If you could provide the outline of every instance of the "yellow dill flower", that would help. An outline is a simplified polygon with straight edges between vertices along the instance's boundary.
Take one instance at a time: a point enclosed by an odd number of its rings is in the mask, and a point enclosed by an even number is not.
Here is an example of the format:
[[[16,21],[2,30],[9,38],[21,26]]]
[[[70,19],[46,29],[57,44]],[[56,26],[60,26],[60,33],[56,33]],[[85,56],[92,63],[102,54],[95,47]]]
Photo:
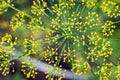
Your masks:
[[[86,74],[90,69],[90,67],[88,63],[81,58],[77,59],[73,59],[72,68],[71,70],[76,72],[75,73],[79,75],[84,74]]]
[[[17,14],[13,16],[11,21],[10,24],[11,29],[14,31],[18,28],[22,27],[23,26],[25,21],[24,18],[25,15],[24,12],[18,12]]]
[[[31,11],[34,15],[39,16],[40,15],[44,15],[45,13],[45,8],[47,7],[47,3],[46,2],[42,0],[43,1],[38,0],[37,1],[33,1],[33,5],[31,7]]]
[[[87,59],[91,59],[91,60],[93,63],[96,59],[97,61],[99,57],[106,57],[104,58],[109,57],[110,54],[111,56],[113,49],[111,47],[110,42],[104,39],[100,39],[102,38],[96,33],[98,32],[91,32],[90,36],[89,34],[88,36],[89,40],[89,44],[88,48],[89,52],[85,52],[86,56],[87,54]]]
[[[103,36],[108,36],[113,35],[111,34],[115,31],[113,30],[117,27],[114,25],[114,22],[107,20],[102,27]]]
[[[11,1],[12,0],[0,0],[0,14],[4,14],[2,13],[7,12],[8,7]]]
[[[39,52],[40,50],[41,52],[40,48],[44,45],[42,45],[42,41],[40,40],[35,40],[31,35],[31,39],[29,39],[25,38],[23,43],[24,51],[25,53],[30,55],[31,54],[35,54]]]
[[[102,25],[101,22],[105,20],[100,17],[104,15],[106,16],[104,17],[114,18],[118,17],[120,15],[119,12],[119,5],[115,2],[112,0],[53,0],[53,4],[50,8],[46,5],[50,3],[47,3],[43,0],[35,0],[37,1],[33,1],[33,6],[32,4],[31,9],[32,17],[27,14],[23,12],[19,12],[14,16],[13,17],[10,23],[10,26],[13,31],[15,31],[21,27],[26,26],[27,26],[27,28],[33,32],[39,32],[43,31],[45,34],[46,32],[45,37],[37,39],[32,37],[28,38],[24,38],[24,41],[22,46],[24,51],[25,55],[21,57],[27,56],[32,54],[36,55],[36,53],[39,53],[40,57],[43,57],[41,59],[49,63],[47,64],[52,64],[56,68],[50,67],[51,72],[46,72],[46,78],[50,80],[54,80],[54,74],[55,74],[61,77],[55,79],[61,80],[64,76],[63,72],[61,70],[62,66],[60,62],[69,63],[72,67],[71,71],[75,71],[77,75],[78,74],[83,74],[87,73],[90,69],[90,65],[88,64],[89,60],[97,65],[97,61],[99,64],[99,60],[101,60],[100,62],[107,58],[111,55],[113,50],[111,47],[110,41],[108,41],[104,38],[102,37],[104,36],[110,36],[111,36],[113,32],[115,27],[114,22],[113,22],[109,20],[105,21]],[[16,43],[10,34],[6,34],[6,36],[2,37],[1,43],[2,44],[2,48],[0,45],[0,60],[2,61],[0,64],[0,70],[3,70],[2,73],[4,75],[8,74],[8,68],[10,64],[6,66],[5,64],[9,63],[12,59],[12,57],[9,57],[9,53],[13,53],[14,46]],[[98,66],[98,72],[95,73],[99,75],[99,80],[108,80],[110,75],[111,75],[112,71],[111,69],[113,64],[111,63],[107,63],[103,62],[103,64]],[[29,77],[35,78],[36,73],[37,74],[35,66],[32,62],[32,61],[27,60],[22,62],[22,67],[21,71],[25,74],[27,78],[31,78]],[[0,4],[0,11],[5,10],[1,9],[4,5],[10,6],[4,1],[11,1],[9,0],[2,0]],[[30,22],[25,22],[25,16],[31,18],[26,20]],[[102,31],[103,33],[103,36],[100,36],[98,31]],[[120,75],[119,72],[116,71],[117,74],[116,77],[118,79]],[[11,6],[12,9],[16,9],[17,11],[21,11],[13,7]],[[3,56],[3,53],[5,53],[5,56]],[[45,21],[48,20],[49,22]]]
[[[1,38],[1,43],[0,44],[5,47],[6,47],[7,50],[8,48],[9,53],[13,53],[14,54],[13,50],[15,49],[14,46],[16,45],[17,37],[13,38],[12,35],[11,35],[7,33],[6,34],[6,35]],[[14,38],[14,42],[13,40]]]
[[[113,69],[113,65],[112,62],[106,63],[107,62],[103,62],[102,66],[98,66],[98,69],[100,69],[96,72],[94,73],[100,76],[100,80],[109,80],[109,78],[113,72],[112,67]]]
[[[82,4],[83,3],[87,6],[85,7],[91,8],[96,6],[98,0],[82,0]]]
[[[61,72],[62,69],[58,67],[54,67],[54,68],[50,66],[47,66],[45,67],[51,70],[50,72],[45,72],[46,76],[45,78],[48,79],[53,80],[55,79],[54,78],[55,75],[60,76],[54,80],[57,80],[62,80],[63,77],[64,79],[64,74],[62,70]],[[66,72],[65,70],[64,72]],[[51,75],[51,73],[52,73],[52,74]]]
[[[50,34],[54,34],[56,35],[47,36],[49,37],[53,37],[51,41],[54,40],[53,43],[55,41],[59,41],[59,39],[63,39],[70,40],[73,42],[73,46],[74,45],[78,44],[76,45],[80,46],[80,42],[79,37],[80,35],[79,34],[83,31],[81,30],[85,27],[81,26],[82,22],[76,22],[80,19],[81,19],[80,13],[70,12],[72,13],[67,15],[67,13],[65,13],[60,16],[56,16],[58,17],[52,19],[51,22],[50,26],[51,28],[52,29],[53,29]],[[62,16],[64,16],[62,20],[61,19]],[[81,28],[79,28],[80,25]],[[65,11],[67,12],[67,10]],[[78,15],[75,15],[76,14]]]
[[[58,17],[62,15],[63,14],[64,14],[68,13],[69,15],[69,10],[72,10],[75,6],[75,1],[73,0],[59,0],[59,2],[58,0],[59,4],[54,4],[52,7],[52,12],[56,14]],[[68,12],[67,13],[67,11],[68,11]]]
[[[42,54],[44,57],[45,61],[46,61],[50,64],[54,64],[56,60],[57,62],[58,58],[57,56],[58,54],[57,51],[56,53],[57,49],[55,51],[55,48],[46,47],[48,48],[46,50],[42,52]],[[56,57],[53,56],[56,54]]]
[[[10,66],[14,64],[14,62],[12,62],[13,58],[12,55],[13,57],[15,48],[13,47],[15,47],[17,38],[13,38],[10,34],[6,33],[6,35],[1,38],[0,47],[0,71],[2,71],[2,75],[7,76],[5,75],[9,74],[9,70]],[[14,41],[13,42],[13,40],[14,40]],[[14,69],[13,70],[14,72]]]
[[[3,76],[7,76],[5,75],[9,74],[9,69],[12,64],[14,64],[14,62],[12,62],[12,58],[13,60],[12,55],[13,54],[10,49],[8,49],[4,46],[0,46],[0,71],[1,71]]]
[[[26,60],[22,62],[21,70],[26,76],[26,78],[31,78],[29,77],[35,78],[35,75],[39,74],[35,71],[38,69],[35,68],[35,64],[31,61],[33,60]]]
[[[86,17],[85,18],[86,20],[84,22],[84,26],[88,26],[89,28],[86,28],[86,30],[90,28],[91,30],[91,28],[96,27],[98,27],[99,26],[101,21],[100,22],[99,15],[95,12],[88,12]]]
[[[116,79],[119,80],[120,78],[120,63],[117,67],[117,70],[115,71],[116,75]]]
[[[9,55],[5,49],[1,48],[0,49],[0,72],[2,69],[2,75],[7,76],[5,75],[9,74],[10,61],[10,59]],[[9,57],[9,58],[8,59],[8,57]]]
[[[120,16],[120,9],[118,4],[117,6],[117,3],[111,0],[107,0],[109,1],[105,0],[101,3],[100,7],[101,9],[105,14],[106,12],[109,17],[114,17],[115,18],[119,16]]]
[[[29,29],[33,32],[38,32],[44,28],[43,23],[41,19],[42,18],[31,18],[31,21],[29,22],[28,29]]]

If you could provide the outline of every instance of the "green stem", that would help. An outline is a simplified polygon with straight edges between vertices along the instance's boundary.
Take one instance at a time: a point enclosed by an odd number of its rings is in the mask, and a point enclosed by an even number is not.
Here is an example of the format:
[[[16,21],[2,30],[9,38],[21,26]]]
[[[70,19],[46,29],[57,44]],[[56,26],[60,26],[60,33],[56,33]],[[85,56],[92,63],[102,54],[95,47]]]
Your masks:
[[[54,15],[54,14],[50,8],[49,7],[47,8],[52,15]]]
[[[92,68],[91,71],[91,72],[93,76],[96,76]]]
[[[78,4],[76,11],[76,14],[79,10],[79,6],[80,7]]]
[[[113,65],[117,66],[117,64],[108,58],[106,58],[107,60],[113,63]]]
[[[97,0],[96,5],[95,3],[95,7],[94,5],[90,10],[91,11],[95,10],[99,5],[99,3],[103,0]]]
[[[84,5],[81,11],[81,16],[83,12],[86,6],[87,5]]]
[[[115,24],[120,23],[120,21],[117,21],[115,22],[112,23]]]
[[[23,54],[21,55],[11,59],[11,61],[17,59],[19,59],[24,56],[29,56],[31,54]]]
[[[22,11],[10,5],[9,6],[10,8],[18,12],[22,12]],[[32,18],[29,14],[25,13],[26,16],[30,18]]]

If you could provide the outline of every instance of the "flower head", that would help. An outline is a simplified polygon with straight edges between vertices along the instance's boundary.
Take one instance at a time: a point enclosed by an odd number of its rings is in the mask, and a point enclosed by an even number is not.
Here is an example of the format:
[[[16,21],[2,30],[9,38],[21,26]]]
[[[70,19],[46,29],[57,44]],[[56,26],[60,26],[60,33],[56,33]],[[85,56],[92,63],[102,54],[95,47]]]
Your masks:
[[[88,48],[89,52],[85,52],[86,55],[87,53],[87,57],[89,60],[90,58],[93,63],[96,59],[97,61],[99,57],[105,57],[105,58],[112,54],[112,50],[113,50],[110,46],[110,42],[105,40],[106,39],[101,39],[101,37],[96,33],[98,32],[91,32],[90,36],[89,34],[88,36],[89,40],[89,44]]]
[[[98,66],[98,70],[99,69],[96,73],[95,71],[95,74],[99,75],[100,79],[100,80],[104,79],[105,80],[109,80],[110,77],[113,71],[113,69],[112,71],[113,66],[112,62],[106,63],[106,62],[101,65],[103,66]]]
[[[110,17],[112,17],[116,18],[116,17],[120,16],[120,9],[119,5],[116,5],[118,4],[114,1],[110,0],[106,1],[108,0],[104,0],[101,4],[100,6],[101,10],[105,13]]]
[[[90,69],[90,67],[88,63],[81,58],[79,59],[75,59],[73,60],[72,69],[71,70],[76,72],[74,73],[81,75],[82,74],[86,74]]]
[[[13,39],[11,35],[9,34],[7,34],[1,38],[0,47],[0,70],[2,70],[2,75],[7,76],[5,75],[9,74],[9,69],[11,65],[12,67],[13,63],[14,65],[13,58],[12,56],[14,55],[14,52],[13,52],[15,48],[14,47],[16,44],[16,38],[14,42]]]
[[[118,75],[116,75],[116,79],[119,80],[120,78],[120,65],[118,65],[117,68],[118,69],[114,72]]]
[[[11,29],[14,31],[19,28],[23,26],[25,21],[24,18],[25,15],[24,12],[18,12],[17,14],[13,16],[11,21],[10,24]]]
[[[32,36],[31,39],[29,39],[25,38],[23,43],[24,51],[26,54],[30,55],[31,54],[35,54],[41,51],[40,49],[43,45],[42,46],[42,41],[40,40],[35,40]]]
[[[31,78],[29,77],[35,78],[35,75],[37,75],[36,69],[37,70],[35,67],[35,64],[31,61],[33,60],[26,60],[22,62],[21,71],[25,74],[27,78]]]
[[[37,1],[33,1],[33,4],[31,8],[31,12],[35,15],[38,16],[46,14],[45,13],[45,9],[47,5],[47,3],[46,2],[42,0],[43,1],[38,0]]]
[[[102,27],[102,31],[104,36],[108,36],[113,35],[111,34],[115,31],[113,30],[117,27],[114,25],[114,22],[107,20],[103,26]]]
[[[7,12],[8,7],[11,1],[12,0],[0,0],[0,14],[4,14],[2,13]]]
[[[29,22],[28,29],[29,29],[33,32],[38,32],[44,28],[42,19],[40,18],[31,18],[31,21]]]

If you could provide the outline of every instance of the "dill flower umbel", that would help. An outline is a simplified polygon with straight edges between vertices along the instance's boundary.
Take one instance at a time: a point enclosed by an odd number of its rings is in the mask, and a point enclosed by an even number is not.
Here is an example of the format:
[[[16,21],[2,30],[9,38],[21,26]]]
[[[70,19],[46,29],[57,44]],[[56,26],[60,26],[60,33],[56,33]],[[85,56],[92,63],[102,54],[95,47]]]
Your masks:
[[[88,70],[90,69],[90,66],[89,66],[90,65],[81,58],[77,60],[76,58],[73,62],[73,65],[72,65],[72,71],[76,71],[76,74],[79,74],[80,75],[80,74],[86,74]],[[80,64],[80,63],[82,63]],[[83,64],[81,65],[81,64]]]
[[[11,29],[14,31],[18,28],[23,26],[24,22],[25,22],[24,17],[25,13],[24,15],[24,12],[18,12],[17,14],[13,16],[11,21],[10,24]]]
[[[6,33],[6,35],[1,38],[0,46],[2,46],[6,48],[6,50],[7,48],[9,52],[8,53],[14,54],[13,50],[15,50],[15,48],[14,48],[16,44],[17,38],[18,37],[13,38],[11,34]],[[14,38],[14,42],[13,40]]]
[[[41,19],[42,18],[31,18],[31,21],[29,22],[28,29],[29,29],[33,32],[38,32],[44,28],[43,23]]]
[[[102,27],[102,31],[104,36],[108,36],[113,34],[112,33],[115,31],[113,30],[117,27],[114,25],[114,22],[107,20],[103,26]]]
[[[45,13],[45,9],[47,5],[47,3],[46,2],[42,0],[43,1],[38,0],[37,1],[33,1],[33,4],[31,8],[31,12],[35,15],[38,16],[46,14]]]
[[[108,0],[104,0],[101,4],[100,7],[104,13],[105,12],[109,17],[114,17],[115,18],[119,16],[120,16],[120,9],[116,2],[112,0],[106,1]]]
[[[86,54],[88,59],[91,59],[92,62],[94,62],[94,60],[98,60],[98,58],[103,56],[103,57],[107,58],[105,57],[110,57],[108,56],[112,54],[112,50],[113,50],[110,46],[110,42],[105,40],[106,39],[101,39],[101,37],[96,33],[98,32],[93,32],[89,35],[88,36],[89,40],[89,44],[88,48],[89,52],[88,53],[84,53]]]
[[[13,52],[15,48],[14,47],[16,44],[16,42],[15,42],[17,38],[16,37],[14,42],[11,40],[13,39],[11,35],[9,34],[7,34],[1,38],[0,47],[0,71],[2,71],[2,73],[5,77],[8,73],[9,75],[9,70],[10,66],[12,66],[14,64],[12,55],[14,55],[14,52]]]
[[[10,53],[7,52],[10,52],[3,47],[0,47],[0,71],[2,71],[2,75],[7,76],[5,75],[9,74],[9,69],[12,64],[11,65],[11,61],[12,57],[10,57]]]
[[[24,51],[27,55],[34,54],[38,53],[39,52],[42,45],[41,40],[35,40],[31,35],[31,39],[29,39],[25,38],[23,44]]]
[[[25,74],[27,78],[31,78],[29,77],[35,78],[35,75],[37,75],[36,69],[37,70],[35,67],[35,64],[31,61],[33,60],[26,60],[22,62],[21,71]]]
[[[120,65],[118,65],[117,68],[118,69],[114,72],[117,73],[116,78],[118,80],[120,79]]]
[[[49,68],[52,72],[45,72],[46,75],[46,79],[54,80],[54,79],[58,80],[62,80],[62,79],[64,76],[63,72],[60,70],[63,70],[59,67],[56,67],[54,68],[50,66],[47,66],[47,68]],[[58,76],[60,76],[58,78],[54,78],[54,75],[53,74],[57,75]],[[67,70],[63,71],[66,72],[66,71]],[[50,73],[54,73],[52,74]]]
[[[109,78],[111,75],[113,71],[112,72],[112,68],[113,64],[111,62],[109,63],[103,63],[103,65],[102,66],[98,66],[99,69],[97,73],[96,71],[95,74],[98,74],[100,76],[100,80],[104,79],[105,80],[109,80],[111,78]]]
[[[19,38],[19,40],[18,44],[16,44],[17,42],[16,43],[17,38],[14,39],[12,35],[8,34],[7,34],[1,38],[0,47],[0,61],[1,59],[0,66],[0,71],[1,69],[3,75],[7,75],[9,72],[9,68],[12,64],[11,62],[12,60],[27,56],[28,57],[33,57],[37,56],[40,60],[45,61],[49,64],[55,66],[53,67],[49,66],[47,67],[51,70],[46,72],[45,71],[46,77],[46,79],[51,80],[62,80],[65,76],[66,69],[63,72],[62,68],[67,67],[69,67],[71,72],[76,73],[76,75],[85,75],[94,74],[89,76],[92,79],[97,77],[97,79],[95,80],[106,80],[117,79],[119,80],[120,76],[119,71],[119,63],[117,63],[113,60],[110,58],[116,54],[116,53],[114,49],[114,45],[111,40],[119,40],[117,39],[112,39],[112,34],[114,37],[114,33],[117,28],[117,26],[120,22],[117,18],[120,16],[120,4],[114,0],[37,0],[33,1],[33,3],[30,9],[31,12],[29,14],[22,11],[14,7],[9,5],[11,1],[12,0],[4,0],[0,1],[0,14],[1,14],[7,10],[7,7],[9,7],[19,12],[13,16],[10,22],[10,27],[11,31],[18,33],[19,29],[24,32],[28,33],[28,35],[21,38]],[[27,60],[23,61],[21,66],[21,70],[26,76],[26,78],[34,78],[37,74],[35,64],[30,60]],[[21,55],[15,58],[11,57],[11,53],[12,55],[14,53],[15,45],[17,45],[19,45],[21,51]],[[68,66],[64,66],[64,64],[68,64]],[[11,33],[15,36],[17,34]],[[76,80],[78,79],[73,78]],[[40,36],[35,36],[38,35]],[[56,77],[57,74],[57,79]]]
[[[4,14],[2,13],[7,12],[8,7],[12,0],[0,0],[0,14]]]

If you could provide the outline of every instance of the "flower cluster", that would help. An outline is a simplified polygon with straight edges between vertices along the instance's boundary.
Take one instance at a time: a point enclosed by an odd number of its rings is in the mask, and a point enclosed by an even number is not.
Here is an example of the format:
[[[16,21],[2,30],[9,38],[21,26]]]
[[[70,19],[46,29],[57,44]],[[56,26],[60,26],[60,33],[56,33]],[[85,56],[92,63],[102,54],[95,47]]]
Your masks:
[[[11,0],[0,0],[0,14],[4,14],[2,13],[7,12],[8,7],[11,2]]]
[[[35,40],[31,35],[31,39],[29,39],[25,38],[23,44],[24,51],[27,55],[34,54],[38,53],[39,52],[42,45],[41,40]]]
[[[106,14],[110,17],[114,17],[115,18],[119,16],[120,16],[120,9],[118,4],[117,6],[117,3],[111,0],[107,1],[108,0],[104,0],[101,4],[100,7],[103,12],[108,13]]]
[[[110,42],[106,40],[101,38],[98,34],[97,32],[91,32],[91,33],[89,36],[88,34],[89,42],[88,48],[89,52],[85,52],[86,56],[87,54],[87,59],[91,59],[91,60],[93,63],[96,59],[97,61],[99,57],[103,57],[102,56],[106,58],[110,56],[109,55],[113,54],[112,53],[112,49],[113,50],[110,46]]]
[[[33,55],[40,56],[40,60],[44,60],[45,61],[49,64],[53,65],[55,67],[49,66],[48,68],[52,71],[48,72],[45,72],[47,80],[55,80],[55,79],[62,80],[63,77],[64,79],[64,72],[61,70],[63,66],[62,63],[65,63],[70,65],[71,67],[70,71],[74,72],[79,75],[80,74],[84,74],[85,76],[88,72],[92,74],[93,72],[94,76],[99,76],[99,80],[108,80],[112,74],[114,74],[118,80],[119,80],[120,76],[119,71],[119,64],[116,64],[108,58],[114,54],[114,48],[112,48],[111,43],[109,40],[114,31],[117,26],[116,23],[119,23],[120,21],[117,21],[111,20],[117,18],[120,14],[119,3],[113,0],[53,0],[51,1],[52,5],[48,6],[49,3],[45,0],[35,0],[37,1],[33,1],[33,5],[31,7],[31,15],[28,14],[15,8],[14,6],[9,6],[9,7],[18,11],[18,13],[13,16],[10,22],[10,27],[12,31],[16,31],[21,28],[21,30],[30,33],[29,36],[26,36],[22,38],[19,38],[20,44],[19,46],[24,54],[20,57],[28,56],[32,56],[33,58]],[[14,40],[11,35],[7,34],[3,37],[2,38],[0,46],[0,61],[1,59],[0,66],[0,70],[3,70],[2,74],[4,75],[8,74],[9,66],[12,65],[11,62],[13,59],[11,56],[14,50],[14,45],[16,45],[16,37]],[[22,62],[22,66],[21,71],[25,74],[27,78],[31,78],[29,77],[35,78],[36,73],[37,74],[35,66],[31,60],[29,61],[27,60]],[[5,10],[6,12],[6,8],[4,9],[3,8],[5,4],[7,7],[10,2],[10,0],[2,0],[0,4],[0,13],[2,11],[1,10]],[[117,67],[118,71],[116,71],[112,68]],[[60,77],[54,78],[55,74]],[[94,74],[94,67],[97,71]],[[36,34],[41,35],[36,37]],[[39,33],[43,33],[42,35]],[[95,66],[93,65],[91,64],[95,64]],[[7,64],[9,65],[4,65]]]
[[[16,45],[16,41],[15,43],[16,40],[17,38],[14,39],[15,41],[13,43],[13,39],[12,36],[9,34],[7,34],[1,38],[0,47],[0,70],[2,70],[2,73],[5,77],[8,73],[9,75],[9,67],[13,65],[14,64],[12,55],[14,55],[14,52],[13,52],[15,48],[13,47]]]
[[[45,13],[45,9],[47,5],[48,4],[44,1],[36,0],[38,1],[33,1],[33,4],[31,8],[31,12],[35,15],[38,16],[46,14]]]
[[[117,27],[114,25],[114,22],[107,20],[103,26],[102,27],[102,31],[104,36],[108,36],[113,35],[111,34],[115,31],[113,30]]]
[[[91,8],[95,7],[97,3],[97,0],[91,0],[93,1],[89,0],[82,0],[82,3],[87,5],[86,6],[86,7]]]
[[[74,60],[72,66],[72,71],[73,71],[77,72],[75,73],[80,75],[81,74],[86,74],[90,68],[89,64],[81,58],[77,60],[77,59]]]
[[[29,77],[35,78],[35,75],[37,75],[36,69],[37,70],[35,67],[35,64],[31,61],[33,60],[26,60],[22,62],[21,71],[25,74],[27,78],[31,78]]]
[[[17,14],[13,16],[11,21],[10,24],[11,29],[14,31],[18,28],[23,26],[24,22],[25,22],[24,17],[25,13],[24,15],[24,12],[18,12]]]
[[[116,78],[118,80],[120,79],[120,65],[117,66],[117,71],[114,73],[117,73]]]
[[[86,18],[85,16],[85,21],[84,22],[85,26],[86,26],[90,27],[86,29],[86,30],[90,28],[90,29],[93,28],[98,27],[99,26],[101,21],[100,20],[98,13],[94,12],[88,12]]]
[[[5,77],[8,73],[9,75],[9,69],[10,65],[12,65],[10,61],[12,58],[12,56],[11,58],[9,54],[11,53],[8,53],[8,51],[2,47],[0,47],[0,72],[2,69],[2,73]]]
[[[17,37],[13,38],[11,34],[6,33],[6,35],[1,38],[1,40],[0,45],[6,49],[7,51],[8,49],[8,53],[14,54],[13,51],[15,49],[14,46],[16,45]],[[14,41],[13,42],[13,40],[14,40]]]
[[[29,29],[33,32],[38,32],[42,29],[43,29],[44,26],[43,25],[41,18],[31,18],[31,21],[29,22],[28,29]]]
[[[62,70],[61,72],[62,69],[58,67],[53,68],[52,66],[48,66],[46,67],[52,71],[50,72],[45,72],[46,76],[46,79],[55,80],[63,80],[61,79],[65,76],[64,75]],[[54,78],[55,75],[60,76],[58,78]],[[65,70],[63,71],[65,72],[67,71]],[[53,74],[54,74],[54,75],[53,76]]]
[[[98,70],[99,69],[97,72],[94,73],[97,74],[100,76],[100,80],[109,80],[109,78],[111,75],[113,71],[112,70],[112,66],[113,66],[112,62],[108,63],[103,63],[102,66],[97,66]]]

